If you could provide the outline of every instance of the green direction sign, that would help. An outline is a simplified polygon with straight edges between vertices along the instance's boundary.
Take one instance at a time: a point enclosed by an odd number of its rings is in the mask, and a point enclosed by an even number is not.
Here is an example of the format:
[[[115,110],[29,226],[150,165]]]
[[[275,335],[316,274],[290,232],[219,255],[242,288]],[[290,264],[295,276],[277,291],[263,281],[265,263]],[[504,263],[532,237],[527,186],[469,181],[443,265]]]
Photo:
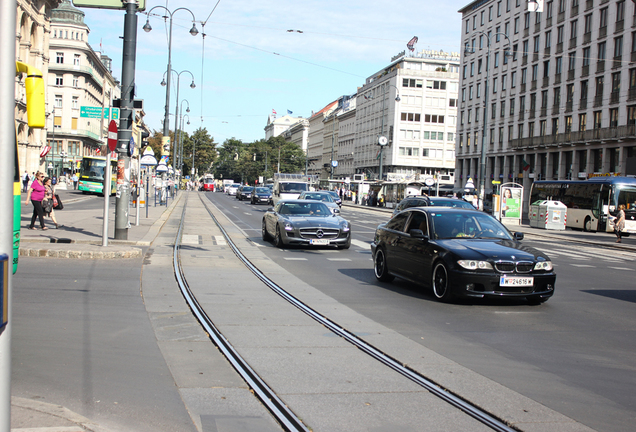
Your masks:
[[[121,0],[73,0],[73,5],[76,7],[99,8],[102,9],[126,9],[126,4]],[[146,8],[146,0],[138,0],[137,2],[138,6],[137,11],[144,11]]]
[[[101,117],[102,107],[80,106],[80,117],[87,118],[93,118],[98,119]],[[113,120],[119,120],[119,109],[115,108],[113,110]],[[104,119],[109,119],[109,108],[104,108]]]

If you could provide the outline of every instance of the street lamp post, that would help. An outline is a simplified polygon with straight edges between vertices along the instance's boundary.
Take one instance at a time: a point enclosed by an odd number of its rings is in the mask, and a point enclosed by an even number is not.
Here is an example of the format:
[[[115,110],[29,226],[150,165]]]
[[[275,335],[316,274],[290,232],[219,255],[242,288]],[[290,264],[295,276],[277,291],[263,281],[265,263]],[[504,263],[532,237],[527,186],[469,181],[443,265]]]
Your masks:
[[[178,147],[179,151],[177,161],[178,159],[178,165],[182,176],[183,174],[182,170],[183,166],[183,132],[185,117],[188,117],[187,124],[188,126],[190,123],[189,116],[190,115],[186,114],[181,116],[181,125],[179,129],[179,134]],[[189,102],[188,107],[186,112],[189,112]],[[181,102],[188,102],[186,99]]]
[[[481,147],[479,171],[478,175],[479,205],[479,209],[483,211],[483,205],[485,197],[486,171],[486,144],[487,122],[487,114],[489,90],[489,64],[491,48],[491,38],[497,36],[504,36],[507,40],[507,46],[504,47],[504,57],[513,56],[510,50],[511,42],[509,38],[505,33],[499,32],[490,35],[482,31],[475,32],[485,37],[487,41],[487,49],[485,65],[486,73],[484,89],[483,122],[481,142]],[[465,48],[465,55],[472,54],[474,53],[474,49],[467,46]]]
[[[174,134],[175,144],[173,147],[173,163],[175,167],[175,171],[178,164],[178,160],[177,139],[177,132],[179,124],[178,122],[179,118],[179,103],[180,75],[186,72],[190,74],[192,78],[192,81],[189,87],[193,89],[197,86],[194,81],[194,75],[188,70],[184,70],[180,72],[177,72],[171,69],[171,72],[174,72],[177,76],[177,85],[175,115],[175,132]],[[166,73],[164,73],[164,78],[161,83],[162,86],[170,86],[166,81]],[[189,101],[188,104],[188,108],[187,112],[189,112]],[[164,131],[165,129],[165,122],[164,124]]]
[[[178,8],[171,12],[170,10],[162,6],[155,6],[147,12],[148,19],[142,29],[146,32],[150,32],[152,29],[149,22],[149,18],[153,10],[159,8],[165,10],[169,17],[168,49],[168,62],[166,72],[166,99],[163,129],[164,140],[169,141],[169,113],[171,73],[172,69],[171,64],[171,53],[172,31],[172,25],[173,15],[180,10],[186,10],[192,15],[193,25],[189,32],[192,36],[196,36],[198,33],[195,22],[195,18],[194,14],[190,9],[183,7]],[[169,148],[165,150],[169,151]],[[166,142],[161,144],[166,144]]]
[[[399,90],[395,85],[388,83],[384,83],[384,90],[382,100],[381,126],[380,136],[378,138],[378,145],[380,146],[379,161],[379,180],[381,181],[383,178],[383,148],[388,144],[388,140],[384,133],[384,120],[385,102],[387,90],[388,87],[393,87],[396,89],[397,95],[395,99],[396,103],[400,101]]]

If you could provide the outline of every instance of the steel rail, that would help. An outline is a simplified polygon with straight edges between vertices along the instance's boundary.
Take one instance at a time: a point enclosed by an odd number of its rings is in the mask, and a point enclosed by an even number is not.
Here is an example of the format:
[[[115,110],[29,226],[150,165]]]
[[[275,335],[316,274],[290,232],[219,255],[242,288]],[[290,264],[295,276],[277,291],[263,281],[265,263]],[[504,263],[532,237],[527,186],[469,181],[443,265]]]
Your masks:
[[[199,196],[204,206],[225,238],[235,255],[251,270],[253,274],[272,290],[315,320],[380,362],[424,388],[451,405],[459,409],[485,425],[496,431],[505,432],[518,432],[519,430],[507,424],[498,418],[439,385],[368,343],[310,307],[290,294],[271,280],[245,257],[213,214],[201,195]]]
[[[260,377],[239,354],[207,315],[190,289],[182,268],[180,256],[180,246],[185,218],[188,196],[186,195],[185,201],[179,226],[173,248],[173,265],[176,280],[185,299],[191,309],[212,340],[260,400],[286,431],[293,432],[300,431],[309,432],[309,430],[303,423],[286,405],[278,396]]]

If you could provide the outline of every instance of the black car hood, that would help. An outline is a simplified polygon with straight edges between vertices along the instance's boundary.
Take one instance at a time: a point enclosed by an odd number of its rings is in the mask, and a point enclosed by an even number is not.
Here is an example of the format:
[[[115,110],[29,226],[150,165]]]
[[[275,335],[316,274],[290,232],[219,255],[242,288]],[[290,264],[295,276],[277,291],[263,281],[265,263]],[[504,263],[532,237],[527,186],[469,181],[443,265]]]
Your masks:
[[[490,258],[494,260],[536,261],[539,258],[550,260],[547,256],[536,249],[524,245],[518,241],[510,240],[482,239],[467,239],[456,239],[438,240],[437,243],[460,257],[466,259],[477,259]]]

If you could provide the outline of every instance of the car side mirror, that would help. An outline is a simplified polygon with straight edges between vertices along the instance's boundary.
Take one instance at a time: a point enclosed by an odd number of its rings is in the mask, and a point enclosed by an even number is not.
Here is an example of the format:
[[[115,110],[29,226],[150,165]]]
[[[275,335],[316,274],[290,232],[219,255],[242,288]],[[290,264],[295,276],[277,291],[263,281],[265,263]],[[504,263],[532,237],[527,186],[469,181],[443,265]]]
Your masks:
[[[427,237],[422,230],[418,229],[412,229],[409,231],[409,235],[413,238],[428,239],[428,235]]]
[[[341,213],[340,209],[334,209],[333,211],[334,215],[339,215]]]
[[[522,232],[515,232],[514,234],[514,238],[518,241],[520,241],[524,239],[524,233]]]
[[[268,211],[272,211],[273,212],[274,211],[274,207],[270,207],[266,210]]]

